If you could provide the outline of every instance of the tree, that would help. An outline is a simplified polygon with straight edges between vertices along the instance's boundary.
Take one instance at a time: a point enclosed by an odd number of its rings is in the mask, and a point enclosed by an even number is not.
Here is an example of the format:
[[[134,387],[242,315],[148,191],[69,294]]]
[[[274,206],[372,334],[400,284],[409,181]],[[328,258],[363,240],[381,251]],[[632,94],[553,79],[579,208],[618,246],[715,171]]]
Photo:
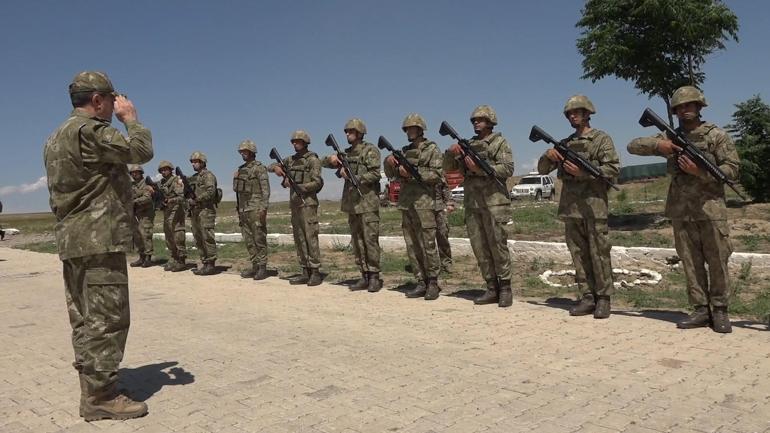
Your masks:
[[[607,76],[613,76],[634,82],[636,88],[650,97],[657,96],[664,100],[669,112],[669,121],[673,123],[670,111],[670,96],[678,87],[689,84],[698,87],[703,83],[705,76],[701,69],[706,57],[714,51],[725,49],[725,42],[731,39],[737,41],[738,24],[736,15],[719,0],[587,0],[582,11],[582,17],[575,26],[582,29],[581,36],[577,41],[577,49],[584,58],[582,62],[584,74],[581,78],[596,81]]]
[[[770,170],[767,166],[770,161],[770,106],[763,102],[758,94],[750,99],[735,105],[737,109],[732,116],[734,122],[727,126],[728,131],[733,134],[736,139],[736,147],[741,159],[740,176],[740,181],[745,190],[753,197],[755,202],[766,202],[770,197]]]

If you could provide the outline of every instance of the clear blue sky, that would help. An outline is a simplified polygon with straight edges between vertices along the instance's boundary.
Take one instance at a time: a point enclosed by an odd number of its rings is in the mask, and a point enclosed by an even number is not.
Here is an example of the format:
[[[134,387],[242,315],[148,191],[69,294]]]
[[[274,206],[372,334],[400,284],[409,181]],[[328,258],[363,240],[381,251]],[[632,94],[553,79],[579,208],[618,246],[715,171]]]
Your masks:
[[[408,112],[419,112],[428,120],[429,136],[445,148],[450,142],[436,133],[440,121],[449,120],[462,135],[472,135],[468,114],[479,104],[490,104],[498,111],[499,129],[512,144],[517,175],[531,170],[544,145],[526,140],[531,126],[536,123],[557,137],[566,136],[571,130],[560,112],[567,97],[578,92],[588,95],[599,109],[592,124],[610,133],[626,165],[657,161],[630,156],[624,149],[631,138],[652,133],[635,123],[644,107],[649,105],[663,115],[663,103],[638,94],[631,83],[609,79],[593,83],[579,78],[582,71],[575,43],[581,2],[573,0],[460,2],[456,1],[148,1],[51,1],[5,2],[0,15],[0,86],[4,100],[0,107],[0,197],[7,213],[48,210],[47,189],[34,185],[44,174],[41,148],[47,136],[65,119],[71,109],[66,86],[77,72],[88,69],[107,71],[116,87],[136,103],[140,119],[153,133],[156,157],[145,168],[153,174],[160,159],[167,159],[191,172],[188,157],[193,150],[205,151],[223,189],[231,194],[231,175],[241,160],[235,149],[241,140],[251,137],[258,145],[258,158],[266,162],[271,146],[290,154],[289,134],[296,128],[307,129],[313,138],[311,148],[322,156],[329,152],[322,139],[331,131],[341,140],[343,123],[353,115],[367,121],[370,142],[384,134],[392,143],[405,144],[399,124]],[[703,88],[710,104],[703,117],[720,125],[728,123],[735,104],[758,93],[768,99],[770,70],[766,44],[770,37],[770,2],[732,1],[727,3],[739,17],[741,41],[710,57],[705,67],[707,78]],[[325,169],[326,186],[321,196],[336,199],[340,183]],[[271,174],[275,200],[287,198]]]

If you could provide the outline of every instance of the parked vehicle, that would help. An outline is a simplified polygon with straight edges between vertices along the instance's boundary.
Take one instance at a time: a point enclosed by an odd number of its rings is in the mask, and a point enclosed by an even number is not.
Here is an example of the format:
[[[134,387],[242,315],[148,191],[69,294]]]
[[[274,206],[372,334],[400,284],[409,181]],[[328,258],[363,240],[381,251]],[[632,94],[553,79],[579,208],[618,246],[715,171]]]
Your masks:
[[[535,173],[531,173],[521,178],[518,184],[513,187],[511,196],[515,199],[530,197],[539,200],[546,198],[553,199],[556,192],[555,188],[555,184],[550,175],[540,175]]]

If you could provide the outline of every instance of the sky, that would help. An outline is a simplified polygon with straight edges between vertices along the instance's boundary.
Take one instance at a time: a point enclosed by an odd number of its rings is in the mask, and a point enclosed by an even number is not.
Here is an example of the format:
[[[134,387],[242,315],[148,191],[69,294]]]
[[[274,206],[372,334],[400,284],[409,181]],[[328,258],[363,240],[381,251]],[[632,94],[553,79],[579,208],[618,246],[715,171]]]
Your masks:
[[[631,138],[653,134],[636,123],[647,105],[664,116],[664,102],[640,94],[630,82],[608,78],[595,83],[582,79],[581,57],[574,44],[581,31],[575,27],[583,3],[575,0],[527,1],[291,1],[65,1],[5,1],[0,16],[0,92],[0,195],[6,214],[49,210],[42,151],[46,137],[68,117],[71,107],[66,89],[75,74],[85,69],[106,71],[116,88],[134,101],[141,122],[152,131],[156,157],[144,166],[147,174],[155,174],[160,160],[168,159],[190,175],[189,155],[194,151],[203,151],[227,198],[233,197],[230,176],[242,161],[236,147],[247,137],[258,143],[258,159],[269,163],[268,151],[275,146],[283,156],[291,154],[290,132],[305,128],[312,137],[311,149],[322,156],[331,153],[322,141],[331,132],[344,144],[343,126],[351,116],[365,120],[371,143],[384,134],[395,146],[408,144],[399,126],[408,113],[417,112],[426,118],[429,130],[426,135],[445,149],[451,141],[438,135],[438,125],[445,119],[463,136],[472,136],[469,114],[479,104],[489,104],[498,112],[498,129],[512,145],[516,176],[530,172],[546,145],[526,139],[534,123],[559,138],[572,132],[561,111],[568,96],[579,93],[589,96],[598,110],[591,124],[611,134],[625,166],[660,161],[629,155],[625,148]],[[770,62],[765,44],[770,38],[770,2],[727,1],[740,20],[739,43],[729,42],[726,50],[711,54],[704,67],[707,79],[702,86],[709,104],[703,118],[722,126],[730,122],[735,104],[759,94],[768,101]],[[342,184],[326,169],[322,198],[338,199]],[[282,201],[288,193],[271,174],[272,200]]]

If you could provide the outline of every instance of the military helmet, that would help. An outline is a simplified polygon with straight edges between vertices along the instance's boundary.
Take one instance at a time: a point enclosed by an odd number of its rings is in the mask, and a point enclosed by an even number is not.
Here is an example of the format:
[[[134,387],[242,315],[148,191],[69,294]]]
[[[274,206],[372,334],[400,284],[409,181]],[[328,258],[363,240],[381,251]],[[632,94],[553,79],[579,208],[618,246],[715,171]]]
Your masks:
[[[174,168],[173,164],[170,162],[166,160],[164,160],[159,163],[158,169],[159,173],[162,169],[167,168],[171,170],[175,169]]]
[[[194,151],[191,155],[189,159],[191,163],[195,160],[198,160],[205,164],[207,163],[207,158],[205,154],[199,151]]]
[[[497,118],[495,110],[491,106],[485,105],[481,105],[476,107],[471,114],[470,118],[471,122],[474,118],[484,118],[488,120],[492,125],[497,125]]]
[[[592,103],[586,96],[578,94],[570,97],[566,102],[563,111],[565,115],[568,111],[581,108],[587,110],[589,113],[594,114],[596,113],[595,107]]]
[[[693,86],[684,86],[677,89],[672,96],[671,101],[671,107],[672,111],[678,106],[690,102],[696,102],[703,107],[707,106],[704,94],[697,88]]]
[[[84,71],[77,74],[73,79],[69,86],[69,91],[70,95],[77,93],[90,92],[108,93],[111,94],[116,95],[115,90],[110,80],[105,73],[96,71]]]
[[[352,129],[357,131],[363,135],[367,133],[366,124],[360,119],[356,118],[352,118],[345,124],[344,131]]]
[[[257,150],[256,145],[252,140],[248,139],[246,139],[241,142],[238,148],[238,152],[245,150],[247,150],[255,154],[257,153]]]
[[[289,141],[300,140],[304,141],[306,145],[310,144],[311,143],[311,139],[309,135],[306,131],[302,130],[297,130],[293,132]]]
[[[416,126],[420,128],[424,131],[428,130],[427,129],[427,125],[425,121],[418,113],[412,113],[407,115],[402,124],[402,130],[405,131],[408,127],[412,126]]]
[[[144,173],[142,166],[134,164],[132,164],[128,166],[128,170],[130,174],[131,173],[137,171],[143,173]]]

